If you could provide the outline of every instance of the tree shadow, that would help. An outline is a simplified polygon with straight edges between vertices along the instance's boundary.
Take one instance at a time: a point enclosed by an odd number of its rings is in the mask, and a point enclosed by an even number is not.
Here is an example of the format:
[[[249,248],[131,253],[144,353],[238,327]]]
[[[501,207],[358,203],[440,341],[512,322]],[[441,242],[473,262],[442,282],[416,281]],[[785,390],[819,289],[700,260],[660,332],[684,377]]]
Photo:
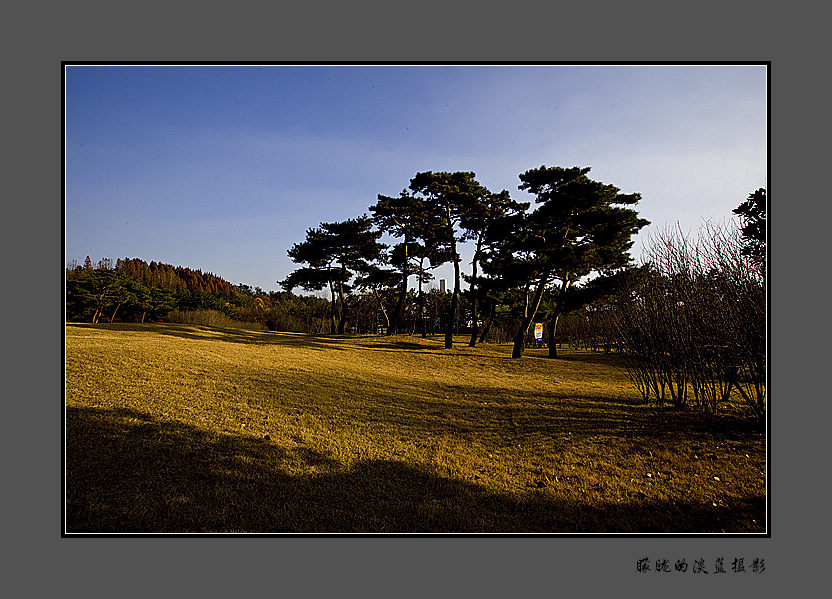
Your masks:
[[[325,349],[345,351],[349,348],[342,347],[344,336],[325,336],[296,333],[246,330],[200,325],[182,325],[167,323],[150,323],[146,324],[124,323],[111,324],[107,323],[66,323],[69,328],[146,332],[186,339],[204,341],[216,341],[249,345],[274,345],[303,348],[316,350]]]
[[[386,350],[391,351],[398,351],[402,350],[411,351],[424,351],[435,350],[437,346],[435,345],[429,345],[422,343],[418,343],[396,340],[389,340],[391,341],[380,343],[366,343],[362,344],[362,347],[366,348]]]
[[[303,446],[285,447],[265,438],[208,432],[183,423],[158,420],[144,413],[128,409],[66,408],[67,435],[66,526],[68,533],[215,532],[306,533],[551,533],[568,532],[632,533],[749,531],[764,512],[764,500],[756,498],[719,509],[706,505],[660,501],[632,501],[594,505],[558,500],[540,491],[517,496],[497,494],[470,482],[452,479],[402,462],[390,460],[365,460],[348,469],[333,457]]]
[[[335,334],[323,335],[275,331],[259,331],[200,325],[187,325],[171,323],[65,323],[68,328],[100,330],[104,331],[111,330],[154,333],[184,339],[203,341],[216,341],[258,346],[278,346],[319,350],[353,351],[357,350],[408,351],[415,351],[445,356],[454,355],[462,356],[467,355],[449,350],[442,351],[444,342],[433,339],[426,339],[424,343],[395,340],[380,335],[366,334]],[[388,341],[367,342],[385,337]],[[455,350],[462,347],[461,343],[455,342]]]
[[[623,355],[615,353],[609,353],[587,350],[559,349],[557,357],[551,359],[548,355],[548,348],[541,351],[537,350],[537,355],[533,354],[529,357],[534,357],[547,360],[556,365],[559,361],[588,364],[594,364],[617,367],[623,367]]]

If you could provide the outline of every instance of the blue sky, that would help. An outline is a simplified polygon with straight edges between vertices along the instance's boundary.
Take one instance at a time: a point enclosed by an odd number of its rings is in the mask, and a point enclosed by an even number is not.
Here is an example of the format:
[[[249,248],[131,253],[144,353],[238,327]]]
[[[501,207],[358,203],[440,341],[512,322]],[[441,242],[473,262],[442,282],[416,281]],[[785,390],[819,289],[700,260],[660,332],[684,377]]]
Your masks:
[[[695,230],[706,220],[721,222],[756,188],[767,187],[766,70],[760,65],[646,66],[75,66],[66,67],[66,259],[134,257],[201,269],[229,280],[271,290],[295,267],[286,251],[321,222],[342,220],[367,213],[379,194],[398,195],[417,171],[474,171],[479,182],[496,192],[506,188],[516,200],[531,201],[531,197],[517,189],[520,173],[539,166],[591,166],[590,177],[643,196],[637,210],[652,223],[637,237],[634,256],[649,233],[678,224],[685,230]]]

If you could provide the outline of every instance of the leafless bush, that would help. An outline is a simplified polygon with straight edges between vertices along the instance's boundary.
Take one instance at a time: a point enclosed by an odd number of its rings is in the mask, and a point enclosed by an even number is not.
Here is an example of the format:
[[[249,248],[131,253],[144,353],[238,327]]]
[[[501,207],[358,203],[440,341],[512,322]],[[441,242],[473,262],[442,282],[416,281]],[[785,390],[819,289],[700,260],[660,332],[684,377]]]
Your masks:
[[[245,322],[233,319],[222,312],[216,310],[206,309],[198,309],[196,310],[174,310],[168,313],[164,320],[168,322],[204,326],[209,326],[221,328],[237,328],[251,330],[266,330],[263,324],[255,322]]]
[[[316,306],[312,307],[303,305],[288,307],[281,305],[272,308],[267,312],[264,318],[265,325],[269,330],[304,333],[309,334],[324,334],[329,332],[330,323],[327,308]]]
[[[675,229],[651,237],[643,259],[650,267],[648,273],[622,290],[618,300],[617,338],[627,357],[630,376],[647,401],[670,402],[677,407],[694,404],[713,416],[735,387],[756,416],[762,418],[765,411],[765,277],[762,267],[741,254],[742,244],[738,229],[707,224],[694,239]]]
[[[563,315],[558,321],[558,337],[560,341],[575,349],[588,349],[607,353],[620,350],[617,333],[617,320],[619,316],[618,311],[608,304],[589,304],[573,312]]]

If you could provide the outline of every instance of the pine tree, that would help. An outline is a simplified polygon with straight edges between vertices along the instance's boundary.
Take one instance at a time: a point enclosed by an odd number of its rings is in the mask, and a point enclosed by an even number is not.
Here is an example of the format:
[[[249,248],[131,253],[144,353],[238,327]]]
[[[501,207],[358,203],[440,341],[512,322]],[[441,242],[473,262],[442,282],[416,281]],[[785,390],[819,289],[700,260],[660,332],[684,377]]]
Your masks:
[[[765,189],[761,188],[750,194],[747,200],[734,209],[733,213],[738,215],[742,221],[741,231],[746,245],[742,253],[759,263],[765,263],[766,255],[766,240],[767,236],[766,225],[767,199]]]
[[[346,296],[350,289],[350,282],[354,274],[369,271],[371,262],[377,260],[384,246],[377,241],[382,233],[371,229],[372,222],[366,215],[358,218],[340,222],[322,223],[319,228],[309,229],[305,241],[294,245],[288,252],[289,256],[296,263],[309,265],[293,271],[281,284],[287,292],[296,287],[301,287],[307,290],[319,290],[329,287],[331,300],[331,331],[335,334],[337,325],[337,332],[342,335],[346,330],[347,313]]]
[[[552,306],[549,312],[549,357],[557,357],[556,329],[559,316],[572,306],[568,294],[570,286],[591,273],[624,267],[630,263],[629,249],[632,245],[632,236],[649,223],[630,208],[640,200],[640,193],[621,194],[617,187],[591,180],[586,176],[590,169],[577,167],[567,168],[542,166],[520,174],[521,188],[536,195],[537,208],[515,224],[516,230],[497,243],[491,257],[490,269],[500,275],[508,286],[522,289],[523,307],[521,325],[514,340],[513,357],[522,356],[527,334],[540,306],[545,290],[551,286]]]
[[[458,244],[466,239],[462,223],[466,216],[475,211],[489,191],[478,183],[473,172],[435,172],[427,171],[418,173],[411,180],[409,189],[420,197],[426,208],[423,236],[425,244],[441,248],[441,253],[447,255],[454,267],[454,287],[450,303],[444,317],[445,339],[445,348],[451,348],[453,344],[454,323],[459,303],[461,290],[460,283],[461,279],[460,258],[458,251]]]

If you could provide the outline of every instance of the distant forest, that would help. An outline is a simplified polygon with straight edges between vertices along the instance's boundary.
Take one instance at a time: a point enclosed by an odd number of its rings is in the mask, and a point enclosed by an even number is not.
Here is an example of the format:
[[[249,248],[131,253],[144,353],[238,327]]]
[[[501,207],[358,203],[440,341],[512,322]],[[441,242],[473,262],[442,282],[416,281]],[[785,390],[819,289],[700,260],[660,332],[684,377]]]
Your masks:
[[[316,334],[329,332],[331,304],[329,299],[318,295],[298,295],[285,291],[267,291],[244,284],[233,284],[216,275],[196,269],[136,258],[103,259],[94,265],[88,256],[82,265],[71,262],[66,271],[66,322],[130,322],[137,323],[168,321],[231,326],[248,325],[252,328]],[[386,332],[388,305],[396,300],[392,293],[376,292],[350,295],[352,321],[348,332],[369,333]],[[439,331],[441,317],[449,300],[448,295],[432,290],[425,294],[426,333],[432,334]],[[410,321],[402,328],[402,332],[413,332],[422,328],[415,320],[415,297]]]

